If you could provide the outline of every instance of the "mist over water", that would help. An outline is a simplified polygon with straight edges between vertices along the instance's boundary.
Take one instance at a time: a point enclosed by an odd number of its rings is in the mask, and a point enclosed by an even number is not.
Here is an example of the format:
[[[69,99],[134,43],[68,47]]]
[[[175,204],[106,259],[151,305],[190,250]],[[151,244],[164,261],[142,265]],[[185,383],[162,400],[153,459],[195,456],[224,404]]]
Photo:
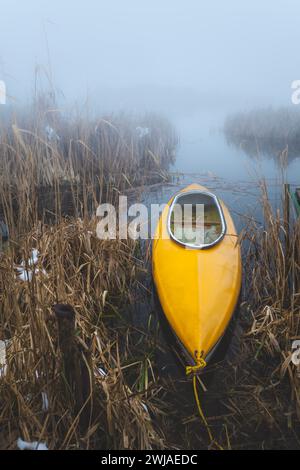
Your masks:
[[[7,107],[30,102],[36,86],[40,89],[54,89],[60,106],[63,110],[77,104],[98,113],[123,111],[139,113],[154,111],[164,114],[175,124],[181,139],[175,168],[186,173],[208,174],[232,180],[245,180],[253,177],[253,165],[272,179],[278,170],[275,162],[262,156],[260,164],[245,155],[242,149],[227,146],[222,130],[227,114],[259,107],[291,107],[291,82],[299,78],[300,70],[297,47],[300,39],[298,21],[300,6],[297,0],[279,1],[273,4],[256,0],[243,2],[232,0],[225,2],[213,0],[209,4],[193,0],[186,2],[175,0],[144,2],[114,0],[110,2],[88,0],[84,2],[33,0],[22,2],[13,0],[8,3],[0,0],[1,25],[0,32],[0,79],[5,81],[7,89]],[[290,165],[289,173],[292,179],[300,168],[297,158]]]

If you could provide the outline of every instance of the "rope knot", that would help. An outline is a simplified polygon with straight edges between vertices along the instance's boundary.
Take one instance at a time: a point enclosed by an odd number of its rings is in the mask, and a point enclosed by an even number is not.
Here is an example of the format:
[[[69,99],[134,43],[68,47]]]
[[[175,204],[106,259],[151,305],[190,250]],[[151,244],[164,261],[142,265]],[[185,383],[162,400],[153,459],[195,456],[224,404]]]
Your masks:
[[[197,364],[193,366],[186,366],[186,375],[191,375],[189,374],[194,373],[201,369],[202,369],[206,366],[206,362],[203,358],[199,357],[201,358],[197,358]]]

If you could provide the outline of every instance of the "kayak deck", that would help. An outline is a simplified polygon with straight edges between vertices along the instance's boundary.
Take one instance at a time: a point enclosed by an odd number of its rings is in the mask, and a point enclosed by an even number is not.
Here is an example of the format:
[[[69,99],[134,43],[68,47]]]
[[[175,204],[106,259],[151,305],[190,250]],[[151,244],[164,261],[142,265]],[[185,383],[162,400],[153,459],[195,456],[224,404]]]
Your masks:
[[[154,280],[163,311],[173,331],[187,352],[194,362],[199,355],[205,359],[213,349],[224,333],[234,310],[239,296],[241,281],[241,262],[240,249],[235,228],[227,207],[222,201],[218,201],[219,205],[218,212],[214,211],[214,219],[210,221],[212,214],[208,210],[204,219],[204,233],[206,223],[211,222],[219,222],[219,228],[211,242],[202,244],[201,248],[176,238],[175,229],[171,219],[170,210],[176,196],[166,206],[159,221],[153,243],[153,253],[152,260]],[[203,193],[210,194],[205,188],[199,185],[190,185],[178,194],[196,191]]]

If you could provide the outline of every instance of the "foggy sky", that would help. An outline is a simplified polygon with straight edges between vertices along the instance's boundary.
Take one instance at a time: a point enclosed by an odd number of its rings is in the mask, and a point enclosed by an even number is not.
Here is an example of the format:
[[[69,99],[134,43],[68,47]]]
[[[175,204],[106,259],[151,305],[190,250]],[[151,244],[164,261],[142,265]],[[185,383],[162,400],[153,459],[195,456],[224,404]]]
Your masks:
[[[300,0],[278,0],[274,2],[264,0],[209,0],[105,0],[23,0],[0,1],[0,79],[5,80],[8,94],[18,103],[32,96],[34,85],[34,70],[37,65],[51,71],[54,86],[62,91],[67,101],[80,100],[88,96],[94,103],[114,107],[160,107],[175,110],[177,105],[187,109],[200,106],[238,108],[248,107],[254,104],[273,105],[290,105],[291,81],[300,78]]]

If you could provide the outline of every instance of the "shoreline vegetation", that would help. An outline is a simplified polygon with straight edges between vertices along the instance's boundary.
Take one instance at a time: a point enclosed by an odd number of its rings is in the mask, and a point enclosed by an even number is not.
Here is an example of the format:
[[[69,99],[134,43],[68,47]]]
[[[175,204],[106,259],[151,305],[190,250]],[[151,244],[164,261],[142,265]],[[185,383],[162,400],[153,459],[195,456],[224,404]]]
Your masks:
[[[172,346],[163,341],[162,320],[152,292],[149,247],[132,240],[99,240],[96,236],[95,209],[99,202],[113,202],[119,193],[138,186],[169,181],[168,168],[174,161],[178,139],[172,126],[165,118],[147,114],[143,119],[121,114],[87,122],[83,117],[70,121],[56,113],[54,104],[41,105],[41,99],[29,113],[0,129],[0,197],[1,217],[9,227],[10,237],[0,252],[0,328],[0,449],[15,449],[19,440],[44,443],[49,449],[116,449],[299,448],[299,369],[291,363],[292,341],[299,336],[300,300],[300,218],[289,225],[282,211],[271,208],[266,185],[261,182],[261,205],[264,215],[264,221],[248,220],[240,239],[243,249],[244,284],[239,315],[234,321],[239,325],[238,349],[233,358],[221,356],[205,370],[198,382],[199,396],[214,442],[208,438],[207,428],[198,415],[191,380],[185,377],[183,368],[175,373],[166,372]],[[140,315],[146,318],[145,326]]]
[[[232,362],[223,365],[224,374],[222,380],[224,392],[221,397],[227,411],[223,424],[227,429],[228,440],[232,448],[241,449],[257,448],[262,449],[300,449],[299,403],[299,366],[292,362],[293,341],[299,337],[300,301],[300,219],[291,214],[290,221],[287,212],[289,195],[283,191],[281,210],[272,206],[266,182],[262,180],[259,184],[260,190],[260,203],[264,219],[260,222],[253,220],[248,221],[242,235],[243,267],[244,282],[240,316],[241,333],[238,353]]]
[[[85,117],[84,114],[65,116],[57,110],[55,105],[42,95],[34,104],[28,113],[20,112],[15,116],[9,116],[0,130],[1,155],[0,166],[0,216],[4,217],[11,228],[13,235],[33,226],[40,220],[57,220],[61,216],[74,215],[78,217],[85,217],[95,212],[97,205],[103,201],[113,203],[118,194],[129,188],[168,180],[167,168],[175,161],[175,152],[178,140],[175,130],[166,118],[150,113],[140,116],[121,114],[91,118]]]
[[[93,120],[66,117],[55,111],[55,102],[51,106],[40,97],[28,114],[22,113],[12,120],[7,120],[0,131],[0,216],[8,227],[10,236],[0,252],[0,332],[2,364],[0,378],[0,448],[16,448],[19,437],[25,442],[43,442],[49,449],[102,448],[121,449],[162,448],[166,446],[164,433],[151,419],[152,414],[160,416],[160,407],[151,360],[154,339],[147,332],[133,324],[131,316],[140,289],[147,295],[147,289],[140,286],[145,269],[138,242],[130,240],[99,240],[96,236],[96,209],[100,202],[114,203],[118,195],[129,189],[168,181],[167,169],[174,161],[178,140],[174,129],[167,119],[154,114],[139,116],[121,114],[101,117]]]
[[[262,154],[274,159],[280,166],[282,154],[286,152],[286,157],[291,161],[300,156],[300,112],[294,108],[281,108],[275,109],[271,107],[235,113],[227,117],[224,124],[224,133],[228,144],[243,149],[246,154],[251,157],[258,157]]]

